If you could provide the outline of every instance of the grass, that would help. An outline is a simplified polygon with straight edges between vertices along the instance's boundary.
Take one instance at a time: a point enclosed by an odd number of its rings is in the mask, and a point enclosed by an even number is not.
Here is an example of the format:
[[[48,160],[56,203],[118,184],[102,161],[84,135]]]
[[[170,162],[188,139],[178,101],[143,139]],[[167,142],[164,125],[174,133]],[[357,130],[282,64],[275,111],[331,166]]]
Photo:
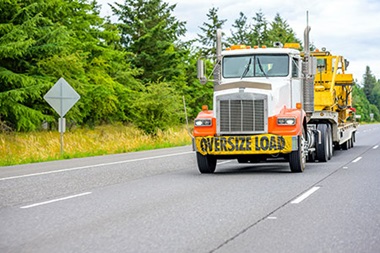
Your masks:
[[[112,154],[154,149],[187,145],[191,144],[191,139],[185,127],[172,128],[166,131],[159,131],[157,135],[153,137],[145,134],[140,130],[132,126],[116,125],[97,126],[95,129],[75,129],[64,133],[64,153],[62,158],[60,151],[60,133],[56,131],[49,131],[25,133],[0,133],[0,166],[5,166],[37,162],[84,157]]]

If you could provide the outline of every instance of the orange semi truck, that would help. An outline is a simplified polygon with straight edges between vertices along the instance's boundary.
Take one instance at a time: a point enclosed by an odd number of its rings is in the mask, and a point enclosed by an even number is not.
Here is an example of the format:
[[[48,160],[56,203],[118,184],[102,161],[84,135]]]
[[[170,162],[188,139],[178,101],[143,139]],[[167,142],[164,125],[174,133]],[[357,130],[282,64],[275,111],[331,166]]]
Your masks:
[[[256,163],[265,161],[280,160],[288,161],[292,172],[303,172],[307,161],[327,162],[333,155],[334,149],[348,149],[353,147],[358,124],[354,121],[351,97],[353,82],[352,74],[346,74],[348,63],[342,56],[334,56],[325,50],[312,52],[308,51],[310,26],[305,28],[305,52],[300,51],[300,45],[296,43],[288,43],[283,45],[277,41],[272,48],[240,45],[234,45],[222,51],[221,44],[221,31],[217,32],[216,64],[214,71],[213,111],[204,106],[194,122],[194,143],[199,171],[203,173],[214,173],[218,159],[236,159],[240,163]],[[203,60],[198,60],[198,77],[202,83],[206,83]]]

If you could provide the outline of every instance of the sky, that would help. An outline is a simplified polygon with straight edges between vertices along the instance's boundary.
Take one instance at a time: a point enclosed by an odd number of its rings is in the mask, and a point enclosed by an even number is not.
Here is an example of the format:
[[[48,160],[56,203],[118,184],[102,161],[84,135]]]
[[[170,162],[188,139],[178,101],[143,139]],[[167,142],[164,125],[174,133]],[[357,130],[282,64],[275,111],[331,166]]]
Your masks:
[[[177,4],[173,14],[178,20],[186,22],[187,35],[183,40],[197,38],[197,33],[201,33],[200,27],[207,21],[207,15],[210,9],[214,7],[218,8],[218,15],[220,19],[227,19],[222,31],[229,35],[233,23],[239,17],[239,13],[243,12],[250,22],[257,12],[263,13],[267,21],[272,22],[277,12],[286,21],[296,34],[297,38],[303,40],[303,35],[306,24],[306,12],[309,12],[310,42],[320,49],[324,47],[334,55],[341,55],[350,62],[347,73],[352,73],[355,79],[359,84],[363,84],[363,75],[368,65],[373,75],[380,80],[380,0],[296,0],[292,1],[276,0],[251,0],[247,1],[239,0],[161,0],[170,4]],[[101,16],[113,16],[108,3],[124,3],[124,0],[97,0],[101,7]]]

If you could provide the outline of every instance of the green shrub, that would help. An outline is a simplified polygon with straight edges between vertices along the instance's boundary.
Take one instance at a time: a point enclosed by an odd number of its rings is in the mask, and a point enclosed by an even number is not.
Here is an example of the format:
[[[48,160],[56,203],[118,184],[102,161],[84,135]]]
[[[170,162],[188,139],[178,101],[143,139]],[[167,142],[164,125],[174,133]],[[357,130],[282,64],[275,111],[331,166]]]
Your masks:
[[[176,90],[171,87],[166,83],[151,83],[146,87],[144,91],[136,94],[136,99],[133,103],[132,107],[133,123],[139,128],[148,134],[156,135],[158,130],[165,130],[180,123],[181,117],[183,114],[181,98]]]

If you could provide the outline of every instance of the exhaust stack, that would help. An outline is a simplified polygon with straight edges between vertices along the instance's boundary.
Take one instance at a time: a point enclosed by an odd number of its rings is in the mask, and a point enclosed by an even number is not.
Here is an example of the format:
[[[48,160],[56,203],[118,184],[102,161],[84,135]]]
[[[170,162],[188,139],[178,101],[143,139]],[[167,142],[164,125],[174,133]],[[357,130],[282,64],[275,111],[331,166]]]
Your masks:
[[[304,60],[302,65],[303,79],[303,99],[304,109],[308,117],[309,118],[310,118],[314,111],[314,77],[316,69],[315,70],[316,66],[315,59],[316,58],[310,57],[310,52],[309,35],[311,28],[307,25],[304,32]]]
[[[222,57],[221,53],[222,49],[222,31],[221,29],[217,29],[216,40],[216,61],[214,69],[214,87],[218,85],[220,85],[221,73],[221,61]]]

